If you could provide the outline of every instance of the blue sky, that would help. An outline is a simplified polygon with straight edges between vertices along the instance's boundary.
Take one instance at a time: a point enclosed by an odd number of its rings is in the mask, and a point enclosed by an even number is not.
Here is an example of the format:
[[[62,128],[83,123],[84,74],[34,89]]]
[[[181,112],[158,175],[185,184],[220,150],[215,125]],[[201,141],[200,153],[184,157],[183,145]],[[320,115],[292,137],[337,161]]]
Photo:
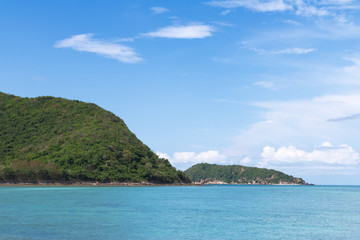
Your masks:
[[[349,0],[307,1],[303,0],[271,0],[161,1],[141,0],[103,1],[26,1],[6,0],[0,2],[0,91],[24,97],[48,95],[95,103],[122,118],[136,135],[155,152],[169,159],[174,166],[183,170],[198,162],[226,164],[239,164],[277,169],[317,184],[360,184],[360,46],[360,2]]]

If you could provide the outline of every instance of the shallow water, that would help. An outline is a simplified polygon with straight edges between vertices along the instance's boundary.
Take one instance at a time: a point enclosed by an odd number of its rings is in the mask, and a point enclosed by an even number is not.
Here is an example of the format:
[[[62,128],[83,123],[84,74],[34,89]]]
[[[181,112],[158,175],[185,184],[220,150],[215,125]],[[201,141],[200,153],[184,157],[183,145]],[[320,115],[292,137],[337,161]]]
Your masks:
[[[0,239],[356,239],[360,239],[360,186],[244,186],[217,185],[200,187],[187,186],[181,187],[4,187],[0,188]]]

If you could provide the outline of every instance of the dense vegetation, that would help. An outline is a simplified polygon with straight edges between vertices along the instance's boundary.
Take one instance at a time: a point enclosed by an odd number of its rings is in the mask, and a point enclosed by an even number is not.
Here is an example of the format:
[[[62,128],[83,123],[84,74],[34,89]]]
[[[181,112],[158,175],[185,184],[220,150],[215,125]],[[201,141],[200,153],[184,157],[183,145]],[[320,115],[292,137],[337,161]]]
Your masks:
[[[288,184],[306,184],[304,180],[300,178],[296,178],[275,170],[271,170],[263,168],[247,167],[239,165],[221,165],[202,163],[193,166],[185,171],[186,174],[192,181],[206,183],[210,181],[222,181],[226,183],[249,184],[281,184],[279,183]]]
[[[0,92],[0,181],[31,182],[40,180],[59,181],[96,181],[107,182],[111,181],[128,182],[185,183],[190,181],[183,172],[177,170],[165,159],[160,159],[130,131],[122,120],[113,114],[93,104],[59,98],[49,97],[23,98],[6,94]]]

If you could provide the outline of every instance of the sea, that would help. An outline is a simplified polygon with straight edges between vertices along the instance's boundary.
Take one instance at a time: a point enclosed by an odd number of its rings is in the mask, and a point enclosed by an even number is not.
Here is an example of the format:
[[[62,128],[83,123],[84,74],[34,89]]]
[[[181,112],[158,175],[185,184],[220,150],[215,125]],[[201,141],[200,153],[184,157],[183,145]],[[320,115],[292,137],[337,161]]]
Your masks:
[[[360,186],[284,186],[236,185],[210,185],[208,186],[167,186],[145,187],[0,187],[0,239],[158,239],[174,240],[179,239],[282,239],[349,239],[360,240]]]

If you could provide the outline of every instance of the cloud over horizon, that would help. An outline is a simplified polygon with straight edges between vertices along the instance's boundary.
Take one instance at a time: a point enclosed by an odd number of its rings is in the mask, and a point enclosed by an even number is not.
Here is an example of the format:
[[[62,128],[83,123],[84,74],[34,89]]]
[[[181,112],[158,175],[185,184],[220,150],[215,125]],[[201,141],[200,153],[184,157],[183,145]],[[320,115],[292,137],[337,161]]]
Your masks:
[[[357,137],[360,133],[357,121],[341,121],[344,116],[353,116],[357,117],[360,110],[360,94],[353,94],[351,95],[327,95],[307,100],[287,101],[267,102],[255,103],[259,108],[263,108],[262,120],[255,123],[243,130],[235,137],[234,144],[223,151],[223,154],[229,158],[238,158],[244,156],[249,156],[254,160],[253,163],[257,163],[264,166],[277,164],[282,167],[289,166],[294,162],[316,163],[320,167],[325,167],[320,164],[330,164],[331,162],[339,164],[354,164],[359,162]],[[319,142],[330,142],[328,141],[337,143],[338,147],[331,147],[330,144],[317,147],[312,151],[308,151],[300,149],[296,146],[301,146],[307,149]],[[341,119],[338,121],[329,121],[329,119]]]
[[[69,38],[57,41],[53,47],[60,48],[70,48],[77,51],[95,53],[102,56],[109,58],[115,59],[121,62],[128,63],[137,63],[143,60],[133,49],[127,46],[118,43],[114,43],[95,39],[93,38],[94,34],[90,33],[85,34],[81,34],[72,36]]]
[[[192,152],[176,152],[171,156],[165,153],[158,152],[156,153],[160,158],[164,158],[169,160],[170,163],[183,170],[187,169],[193,165],[200,163],[226,163],[225,159],[226,157],[215,150],[211,150],[207,151],[198,153]]]
[[[343,144],[337,147],[332,146],[329,142],[324,142],[321,146],[315,147],[313,151],[309,152],[296,148],[295,146],[281,147],[277,149],[269,146],[265,146],[261,154],[262,160],[259,164],[259,166],[265,166],[281,164],[315,164],[313,163],[319,164],[320,163],[330,165],[355,165],[360,163],[360,157],[358,152],[357,152],[351,147],[345,144]]]

